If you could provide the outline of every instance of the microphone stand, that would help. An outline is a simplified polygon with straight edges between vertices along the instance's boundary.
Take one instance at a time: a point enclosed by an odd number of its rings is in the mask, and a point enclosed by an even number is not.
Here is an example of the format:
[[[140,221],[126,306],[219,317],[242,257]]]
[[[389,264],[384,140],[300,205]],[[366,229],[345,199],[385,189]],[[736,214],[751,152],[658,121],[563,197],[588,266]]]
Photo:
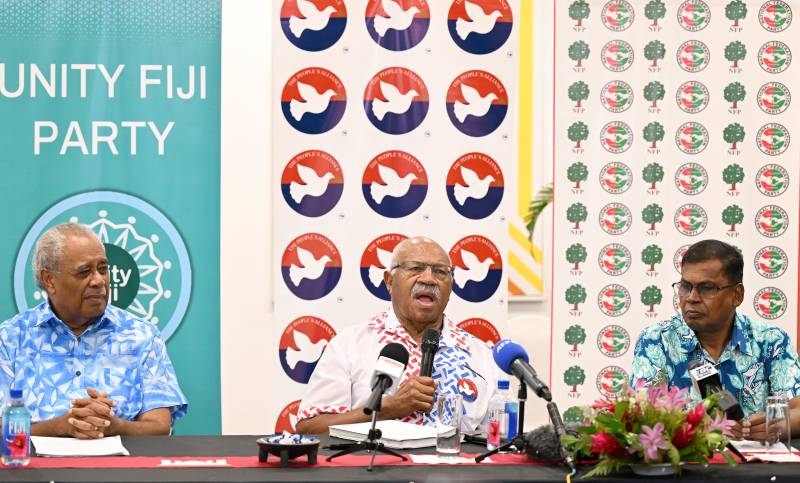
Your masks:
[[[325,447],[325,449],[338,450],[338,452],[325,459],[329,462],[338,457],[361,451],[366,451],[371,454],[370,462],[366,471],[372,471],[376,453],[380,453],[398,457],[404,461],[408,461],[406,457],[390,449],[385,447],[383,443],[379,441],[382,436],[381,430],[376,428],[376,425],[381,407],[381,403],[379,399],[377,406],[372,412],[371,426],[366,439],[358,442],[342,444],[333,444]]]
[[[518,416],[518,425],[517,434],[523,434],[524,430],[525,405],[527,398],[527,386],[524,382],[520,381],[518,392],[519,409]]]

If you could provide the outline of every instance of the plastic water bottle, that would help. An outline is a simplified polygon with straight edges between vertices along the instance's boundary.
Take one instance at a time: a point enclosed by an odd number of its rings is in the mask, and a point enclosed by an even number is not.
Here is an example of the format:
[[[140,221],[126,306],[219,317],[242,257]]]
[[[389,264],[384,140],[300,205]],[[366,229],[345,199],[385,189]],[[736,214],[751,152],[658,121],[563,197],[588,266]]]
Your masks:
[[[31,417],[22,400],[22,389],[11,389],[9,402],[3,410],[2,415],[2,453],[0,457],[4,465],[15,467],[28,465],[30,458],[30,429]]]
[[[489,401],[487,426],[486,430],[487,450],[494,450],[502,444],[502,433],[507,430],[507,417],[505,411],[508,385],[508,381],[500,381],[497,384],[498,389]]]

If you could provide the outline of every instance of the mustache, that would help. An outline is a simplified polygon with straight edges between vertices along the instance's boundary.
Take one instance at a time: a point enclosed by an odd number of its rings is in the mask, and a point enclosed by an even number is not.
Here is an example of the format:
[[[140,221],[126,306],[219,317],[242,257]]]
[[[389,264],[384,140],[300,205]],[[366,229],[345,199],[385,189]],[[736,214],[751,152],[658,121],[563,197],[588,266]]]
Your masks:
[[[414,297],[421,292],[427,292],[431,294],[436,301],[440,301],[439,300],[441,296],[441,291],[437,285],[427,284],[416,282],[412,288],[411,294],[413,298]]]

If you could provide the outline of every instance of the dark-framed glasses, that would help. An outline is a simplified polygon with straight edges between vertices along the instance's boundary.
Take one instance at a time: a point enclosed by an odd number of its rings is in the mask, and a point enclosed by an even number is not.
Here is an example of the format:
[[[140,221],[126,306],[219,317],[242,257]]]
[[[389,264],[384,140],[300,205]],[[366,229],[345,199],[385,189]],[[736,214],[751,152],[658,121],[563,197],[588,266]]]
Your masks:
[[[453,270],[452,266],[441,264],[435,264],[411,261],[404,261],[393,266],[390,270],[393,270],[399,268],[412,276],[417,276],[422,275],[430,267],[433,277],[439,280],[445,280],[452,276]]]
[[[682,298],[688,297],[693,292],[691,291],[696,290],[699,296],[704,299],[711,299],[715,297],[723,290],[738,285],[738,283],[731,284],[723,286],[718,286],[706,283],[702,283],[697,286],[685,281],[679,281],[672,284],[675,294]]]

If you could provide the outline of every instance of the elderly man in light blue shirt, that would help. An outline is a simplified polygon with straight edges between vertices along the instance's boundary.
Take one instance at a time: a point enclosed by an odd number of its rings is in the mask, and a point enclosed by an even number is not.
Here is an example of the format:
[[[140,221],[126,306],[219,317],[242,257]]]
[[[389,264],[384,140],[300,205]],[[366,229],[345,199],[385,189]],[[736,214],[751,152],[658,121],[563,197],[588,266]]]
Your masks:
[[[181,391],[164,343],[154,325],[108,304],[109,288],[109,268],[104,246],[88,227],[74,223],[53,226],[42,235],[36,246],[32,264],[37,283],[47,294],[46,301],[0,324],[0,387],[22,389],[24,402],[32,415],[31,433],[35,435],[64,436],[91,439],[114,435],[143,435],[168,434],[175,419],[186,413],[187,400]]]

